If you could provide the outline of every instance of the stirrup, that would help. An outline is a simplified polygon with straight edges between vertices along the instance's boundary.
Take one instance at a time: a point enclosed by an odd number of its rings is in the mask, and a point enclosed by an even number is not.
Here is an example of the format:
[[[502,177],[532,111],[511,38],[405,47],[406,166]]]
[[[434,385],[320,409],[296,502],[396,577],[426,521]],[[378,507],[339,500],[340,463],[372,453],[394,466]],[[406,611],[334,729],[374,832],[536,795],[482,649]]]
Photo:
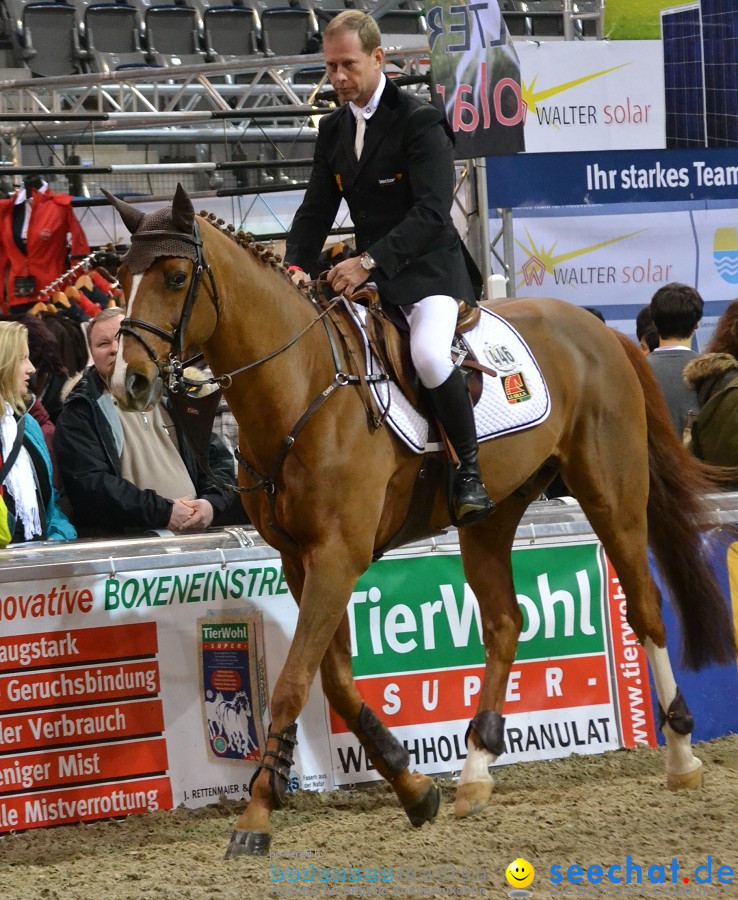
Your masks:
[[[495,509],[495,504],[489,496],[481,480],[475,477],[467,476],[465,485],[459,484],[460,479],[454,482],[452,502],[452,516],[456,527],[464,527],[479,521],[492,513]]]

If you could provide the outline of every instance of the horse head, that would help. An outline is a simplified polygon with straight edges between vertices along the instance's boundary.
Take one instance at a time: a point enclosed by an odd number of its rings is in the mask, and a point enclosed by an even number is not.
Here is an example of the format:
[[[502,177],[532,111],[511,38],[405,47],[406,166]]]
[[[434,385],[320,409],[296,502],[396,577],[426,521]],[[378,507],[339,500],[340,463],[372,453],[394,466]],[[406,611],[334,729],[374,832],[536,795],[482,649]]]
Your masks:
[[[143,410],[155,405],[161,397],[165,379],[179,363],[186,347],[200,347],[212,333],[217,320],[217,299],[211,273],[204,260],[199,225],[190,199],[183,187],[178,185],[171,207],[146,214],[105,191],[108,201],[115,207],[131,234],[131,247],[122,260],[119,276],[127,301],[126,316],[122,323],[118,354],[111,384],[112,393],[124,409]],[[208,292],[212,303],[196,303],[202,290]]]
[[[247,717],[251,717],[251,708],[249,698],[245,691],[239,691],[235,693],[233,702],[235,709],[244,711]]]

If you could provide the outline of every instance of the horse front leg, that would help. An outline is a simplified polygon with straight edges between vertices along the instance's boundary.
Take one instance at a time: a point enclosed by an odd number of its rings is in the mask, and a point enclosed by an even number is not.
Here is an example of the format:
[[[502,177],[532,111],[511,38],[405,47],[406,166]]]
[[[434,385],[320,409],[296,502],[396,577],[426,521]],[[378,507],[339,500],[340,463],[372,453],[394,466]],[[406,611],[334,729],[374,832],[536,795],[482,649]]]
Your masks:
[[[350,643],[350,631],[348,618],[345,614],[321,664],[321,676],[324,693],[333,708],[359,740],[367,756],[378,772],[393,788],[412,825],[418,827],[435,819],[440,805],[440,792],[433,778],[409,770],[409,755],[406,749],[389,730],[374,712],[363,700],[356,687],[352,671]]]
[[[272,718],[265,753],[250,786],[251,797],[245,810],[237,821],[225,858],[243,855],[267,855],[271,838],[270,819],[272,811],[284,804],[297,729],[296,720],[306,702],[313,679],[344,614],[351,591],[364,567],[357,560],[360,554],[350,552],[348,547],[332,543],[322,545],[308,556],[303,565],[305,574],[299,601],[299,610],[295,632],[283,667],[274,688],[271,699]]]

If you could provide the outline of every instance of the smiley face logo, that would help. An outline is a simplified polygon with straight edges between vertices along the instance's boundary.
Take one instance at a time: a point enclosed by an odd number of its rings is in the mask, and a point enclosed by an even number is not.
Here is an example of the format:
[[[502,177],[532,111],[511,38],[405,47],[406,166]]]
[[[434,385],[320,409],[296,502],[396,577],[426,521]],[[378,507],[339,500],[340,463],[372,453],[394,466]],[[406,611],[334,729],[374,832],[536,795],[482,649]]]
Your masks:
[[[526,888],[531,884],[534,878],[534,869],[533,865],[520,857],[509,864],[506,870],[506,877],[509,883],[515,888]]]

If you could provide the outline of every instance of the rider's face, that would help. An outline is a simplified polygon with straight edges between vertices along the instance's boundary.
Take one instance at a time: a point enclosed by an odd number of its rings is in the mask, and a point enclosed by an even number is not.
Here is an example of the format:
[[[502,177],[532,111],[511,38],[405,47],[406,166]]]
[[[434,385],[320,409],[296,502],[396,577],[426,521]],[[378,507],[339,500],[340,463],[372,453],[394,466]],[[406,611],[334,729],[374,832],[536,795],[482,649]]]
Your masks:
[[[328,76],[341,104],[352,101],[358,106],[365,106],[371,98],[379,83],[384,55],[384,50],[380,47],[367,54],[362,50],[358,34],[353,31],[344,31],[324,39],[323,50]]]
[[[113,372],[118,346],[118,332],[124,315],[110,317],[96,324],[93,329],[90,338],[90,352],[94,366],[102,377],[107,380]]]

